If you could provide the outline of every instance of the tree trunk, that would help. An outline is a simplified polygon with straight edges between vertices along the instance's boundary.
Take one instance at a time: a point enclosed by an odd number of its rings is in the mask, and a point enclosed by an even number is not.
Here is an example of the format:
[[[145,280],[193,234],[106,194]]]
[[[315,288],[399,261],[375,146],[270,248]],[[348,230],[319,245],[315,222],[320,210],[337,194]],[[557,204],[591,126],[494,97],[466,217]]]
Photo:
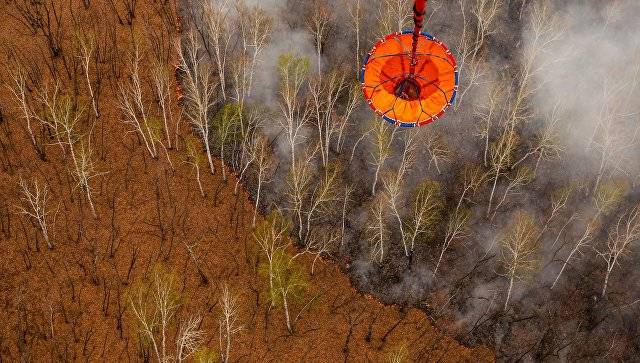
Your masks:
[[[514,278],[513,273],[511,276],[508,290],[507,295],[504,306],[504,309],[506,312],[510,298],[512,291],[514,280]]]

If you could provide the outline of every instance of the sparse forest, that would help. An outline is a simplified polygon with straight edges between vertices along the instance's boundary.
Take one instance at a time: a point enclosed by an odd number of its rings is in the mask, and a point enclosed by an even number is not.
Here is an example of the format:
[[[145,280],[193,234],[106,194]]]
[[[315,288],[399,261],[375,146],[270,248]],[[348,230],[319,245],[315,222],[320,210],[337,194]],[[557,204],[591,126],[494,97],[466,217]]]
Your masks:
[[[298,250],[334,259],[348,271],[355,287],[386,302],[422,309],[436,325],[468,344],[492,347],[498,360],[553,360],[630,359],[637,356],[637,334],[633,325],[638,315],[639,290],[635,288],[639,223],[637,189],[639,145],[638,133],[640,30],[634,20],[640,9],[633,1],[595,2],[469,0],[428,2],[425,29],[450,45],[458,60],[461,79],[456,103],[443,119],[425,128],[402,129],[389,125],[371,113],[362,100],[357,76],[366,53],[381,35],[411,27],[411,1],[308,0],[255,2],[258,8],[222,1],[192,1],[183,8],[185,29],[180,51],[186,55],[179,70],[187,112],[202,115],[199,92],[217,86],[212,134],[193,122],[211,151],[227,163],[251,194],[256,209],[272,217],[285,219]],[[215,80],[196,77],[208,72],[217,75]],[[607,48],[600,54],[592,49],[596,43]],[[271,246],[269,260],[280,258]]]
[[[236,103],[221,104],[222,94],[231,99],[237,88],[230,83],[223,93],[219,79],[238,77],[239,64],[229,61],[227,69],[201,62],[203,50],[187,53],[189,41],[198,44],[179,15],[187,4],[170,0],[147,1],[115,0],[56,1],[9,0],[0,2],[0,67],[0,252],[1,316],[0,361],[90,361],[201,362],[397,360],[401,359],[492,360],[488,348],[466,348],[429,322],[428,317],[417,309],[386,305],[353,289],[346,275],[315,249],[298,249],[290,220],[276,213],[265,216],[255,210],[243,184],[247,175],[258,175],[267,186],[276,166],[270,137],[248,138],[262,114],[246,111]],[[257,15],[258,29],[269,29],[273,20],[247,3],[245,10]],[[198,63],[190,84],[181,71]],[[248,33],[253,42],[266,42],[265,33]],[[225,140],[225,144],[204,141]],[[243,157],[235,152],[244,148]]]
[[[636,322],[640,313],[637,265],[640,234],[639,162],[640,80],[640,6],[633,1],[473,0],[428,0],[424,29],[448,44],[457,59],[460,81],[457,99],[445,116],[429,126],[404,129],[383,122],[364,102],[358,77],[366,53],[380,37],[412,26],[411,1],[389,0],[144,0],[0,0],[0,45],[0,250],[2,254],[0,354],[1,360],[204,362],[298,361],[552,361],[635,360],[640,354]]]

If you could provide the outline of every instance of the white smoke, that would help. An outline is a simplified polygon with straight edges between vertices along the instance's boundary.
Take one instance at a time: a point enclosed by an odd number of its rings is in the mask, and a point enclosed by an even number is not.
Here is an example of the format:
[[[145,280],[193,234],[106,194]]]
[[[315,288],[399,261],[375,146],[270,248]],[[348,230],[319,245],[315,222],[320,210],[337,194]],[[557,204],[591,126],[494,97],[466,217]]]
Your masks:
[[[616,170],[630,173],[637,165],[637,149],[631,146],[635,141],[634,136],[639,124],[640,101],[637,83],[640,77],[640,1],[628,0],[603,2],[576,0],[559,2],[557,13],[560,19],[555,40],[546,46],[540,62],[548,62],[548,67],[535,75],[536,86],[540,88],[535,97],[535,105],[540,115],[550,114],[557,106],[564,111],[560,121],[563,126],[562,138],[570,157],[578,157],[591,163],[597,170]],[[535,40],[531,33],[525,32],[522,38],[529,45]],[[600,169],[603,158],[605,165]]]

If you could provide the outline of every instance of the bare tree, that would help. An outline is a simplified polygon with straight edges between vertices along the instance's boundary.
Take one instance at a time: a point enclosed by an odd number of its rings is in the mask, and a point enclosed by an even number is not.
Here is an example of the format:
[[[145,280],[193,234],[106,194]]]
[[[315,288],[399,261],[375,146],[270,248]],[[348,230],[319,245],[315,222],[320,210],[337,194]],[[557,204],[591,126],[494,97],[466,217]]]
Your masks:
[[[255,202],[255,206],[252,221],[252,227],[255,227],[257,213],[259,206],[261,194],[262,186],[269,181],[270,177],[275,165],[275,160],[269,145],[268,139],[262,135],[258,135],[253,145],[252,152],[254,155],[255,161],[257,188]]]
[[[508,167],[512,162],[514,153],[519,143],[519,138],[514,129],[514,128],[509,125],[505,125],[500,137],[490,148],[490,165],[493,182],[487,206],[487,215],[490,215],[492,208],[492,203],[495,193],[498,181]]]
[[[19,182],[23,195],[22,199],[23,205],[19,208],[19,212],[32,218],[37,224],[49,249],[54,249],[54,242],[49,238],[48,221],[48,216],[51,212],[49,208],[50,197],[48,193],[48,189],[46,185],[41,187],[35,179],[33,181],[33,187],[30,187],[29,185],[24,179],[20,178]]]
[[[124,82],[119,85],[119,107],[124,114],[126,123],[130,124],[142,139],[152,158],[157,158],[157,152],[155,135],[150,118],[149,111],[145,105],[142,86],[142,82],[139,71],[142,55],[137,44],[136,44],[129,60],[130,74],[127,82]]]
[[[247,107],[241,109],[237,118],[240,124],[234,125],[234,133],[237,137],[234,137],[232,160],[236,170],[240,170],[234,189],[234,195],[237,195],[240,183],[243,179],[246,172],[256,159],[257,155],[254,151],[258,141],[260,134],[259,130],[261,126],[262,122],[265,118],[263,112],[260,108]]]
[[[314,174],[313,165],[311,162],[314,159],[317,148],[310,151],[308,148],[305,152],[305,158],[298,161],[299,165],[295,170],[293,164],[287,175],[287,182],[285,195],[289,203],[289,209],[295,219],[297,228],[298,239],[303,242],[303,232],[304,227],[303,220],[303,215],[305,212],[305,205],[311,190],[313,174]]]
[[[632,94],[639,75],[637,74],[631,77],[632,87],[628,88],[628,81],[623,78],[611,87],[609,79],[605,79],[602,92],[601,109],[599,118],[586,150],[592,149],[599,153],[599,164],[594,189],[597,189],[602,180],[608,176],[613,176],[615,172],[626,173],[625,161],[628,157],[630,149],[637,145],[637,139],[640,128],[635,124],[635,120],[627,127],[622,127],[624,120],[624,112],[622,106],[627,98],[626,94]]]
[[[559,188],[551,193],[551,211],[540,232],[540,238],[548,228],[551,222],[562,210],[566,208],[568,202],[571,196],[574,191],[574,185],[570,185]]]
[[[321,54],[327,32],[330,30],[331,11],[327,2],[323,1],[319,3],[317,1],[312,8],[311,18],[309,22],[309,27],[314,39],[316,49],[317,65],[318,76],[321,78],[322,73],[321,62]]]
[[[290,318],[290,307],[291,301],[294,297],[299,298],[304,294],[308,285],[306,277],[300,266],[294,262],[295,256],[291,256],[282,249],[274,255],[273,276],[274,289],[271,293],[272,302],[276,305],[282,304],[284,309],[287,328],[291,335],[294,331],[293,323],[296,321]]]
[[[375,167],[374,177],[372,184],[371,195],[375,195],[376,186],[377,184],[380,171],[385,163],[390,154],[392,141],[395,134],[396,128],[389,132],[387,124],[378,119],[371,120],[372,125],[371,132],[373,132],[372,140],[373,148],[371,155],[372,159],[370,163]]]
[[[365,228],[365,233],[371,247],[371,260],[377,260],[381,263],[384,257],[385,245],[390,235],[386,220],[387,216],[386,212],[387,208],[387,202],[383,196],[384,195],[376,195],[374,198],[369,207],[368,219]]]
[[[191,125],[195,128],[202,140],[206,152],[211,174],[215,172],[210,145],[211,130],[210,123],[210,109],[217,102],[216,93],[217,86],[213,78],[210,67],[204,62],[200,53],[200,45],[193,30],[190,30],[185,37],[185,46],[178,42],[179,69],[183,76],[183,82],[184,96],[186,103],[186,110],[185,114]]]
[[[296,154],[297,147],[303,140],[303,135],[302,133],[310,119],[312,109],[302,97],[302,87],[306,80],[309,72],[309,60],[306,58],[299,58],[289,54],[281,55],[278,61],[278,71],[281,80],[279,104],[283,117],[279,118],[280,125],[284,132],[284,135],[289,149],[291,162],[291,171],[293,175],[297,174],[296,166],[297,161]]]
[[[610,277],[613,270],[616,266],[620,266],[622,258],[629,253],[634,243],[640,239],[640,206],[636,206],[620,217],[613,228],[609,233],[606,244],[603,249],[597,250],[597,255],[605,261],[606,265],[606,270],[601,295],[605,296]]]
[[[355,70],[358,74],[362,66],[360,59],[360,46],[362,14],[362,9],[361,0],[345,0],[347,9],[352,25],[355,30],[355,36],[356,46],[355,57],[356,65]]]
[[[386,200],[390,209],[391,213],[396,219],[401,235],[401,240],[405,251],[405,255],[409,258],[410,252],[413,252],[413,241],[415,241],[415,235],[412,236],[412,243],[409,243],[409,236],[406,235],[400,210],[401,198],[402,200],[403,182],[406,175],[409,171],[415,158],[415,145],[414,140],[415,134],[411,133],[405,134],[403,153],[397,170],[386,175],[383,179],[383,188]]]
[[[238,303],[236,298],[230,294],[227,284],[223,284],[222,289],[222,293],[220,301],[222,311],[219,320],[219,342],[221,361],[226,363],[229,362],[231,347],[232,336],[240,331],[243,327],[238,322]]]
[[[138,324],[138,329],[141,335],[149,342],[158,362],[166,362],[169,358],[169,354],[166,349],[170,327],[174,320],[177,311],[180,305],[179,296],[175,290],[175,281],[173,276],[159,269],[155,269],[150,282],[141,284],[129,298],[131,310]],[[186,345],[179,343],[180,338],[178,338],[177,347],[178,350]],[[182,356],[187,352],[184,350]]]
[[[167,145],[168,149],[172,149],[172,139],[170,133],[170,127],[173,123],[173,116],[171,110],[171,96],[173,92],[172,85],[171,76],[167,66],[158,60],[152,63],[151,72],[151,76],[157,102],[161,111]]]
[[[176,339],[176,362],[184,362],[197,352],[204,339],[204,335],[203,331],[199,329],[202,319],[199,316],[191,317],[179,327]],[[170,361],[170,357],[166,357],[166,361]]]
[[[538,233],[535,221],[528,215],[522,212],[518,212],[514,218],[513,227],[510,228],[500,242],[501,252],[501,270],[498,274],[508,279],[509,283],[504,306],[504,310],[506,310],[510,299],[515,281],[520,281],[530,276],[535,272],[539,264],[538,256],[539,242],[537,238]]]
[[[76,157],[74,159],[75,163],[75,167],[73,175],[77,183],[76,187],[79,187],[83,192],[86,197],[94,217],[98,217],[97,216],[93,200],[93,191],[90,182],[93,179],[107,173],[105,172],[100,172],[96,170],[92,154],[93,154],[90,143],[88,142],[81,144]]]
[[[409,23],[412,14],[411,7],[411,3],[403,0],[381,0],[379,3],[377,20],[379,24],[379,33],[375,34],[376,37],[380,38],[390,33],[403,30]]]
[[[429,168],[433,162],[439,175],[441,174],[440,165],[444,162],[448,161],[450,157],[451,152],[447,145],[443,139],[442,135],[436,132],[428,133],[423,142],[428,153],[430,157],[429,162]]]
[[[406,256],[413,255],[416,241],[420,238],[430,234],[433,230],[433,228],[440,219],[442,210],[444,206],[441,191],[441,185],[437,181],[425,180],[417,186],[412,203],[412,207],[408,229],[408,237],[405,243],[405,252]]]
[[[221,98],[226,101],[226,70],[232,33],[228,19],[230,11],[230,5],[228,0],[223,0],[214,2],[208,1],[203,1],[203,18],[207,32],[208,37],[213,54],[212,59],[217,72],[220,89]],[[195,56],[192,60],[196,60]]]
[[[621,202],[627,190],[627,187],[625,183],[621,181],[608,181],[608,182],[599,184],[596,188],[593,196],[596,212],[594,219],[597,219],[601,215],[609,212]]]
[[[447,229],[440,248],[440,253],[433,273],[435,277],[445,254],[451,246],[453,242],[460,241],[468,236],[469,221],[471,217],[471,210],[462,208],[464,209],[456,209],[451,215],[447,223]]]
[[[96,96],[92,84],[90,74],[90,66],[96,46],[94,37],[90,34],[84,33],[77,33],[77,40],[79,51],[78,57],[80,58],[86,81],[95,117],[99,118],[98,106]],[[95,70],[98,72],[101,70]]]
[[[83,116],[84,109],[75,105],[72,99],[67,96],[61,96],[59,86],[56,84],[52,93],[46,89],[38,95],[38,98],[45,108],[45,115],[35,117],[45,125],[53,130],[57,141],[64,152],[70,156],[71,166],[71,173],[77,183],[76,187],[80,188],[87,199],[94,217],[97,216],[92,196],[92,189],[89,181],[105,173],[96,170],[92,155],[91,145],[90,141],[83,142],[81,133],[78,129],[79,123]],[[91,139],[90,134],[86,140]]]
[[[28,91],[25,72],[23,68],[18,63],[13,67],[8,67],[8,73],[13,83],[7,83],[7,87],[13,95],[17,102],[22,112],[22,116],[26,122],[27,130],[33,146],[38,153],[41,154],[40,149],[36,141],[35,135],[31,125],[32,113],[27,97]]]
[[[520,123],[528,120],[533,116],[527,110],[531,96],[535,94],[543,85],[535,84],[535,78],[537,74],[546,71],[547,67],[561,60],[561,58],[551,59],[543,58],[544,53],[560,36],[564,32],[561,23],[561,19],[549,9],[548,3],[540,2],[534,6],[530,17],[530,21],[526,28],[530,35],[531,39],[523,49],[521,65],[513,91],[509,100],[508,110],[505,123],[512,130]]]
[[[497,82],[493,85],[488,97],[488,101],[484,104],[477,106],[476,115],[479,116],[482,122],[479,123],[477,136],[481,137],[484,141],[484,151],[483,155],[484,167],[489,166],[489,155],[491,143],[492,129],[499,123],[498,120],[501,115],[501,108],[505,99],[504,97],[503,82]]]
[[[575,256],[583,254],[583,250],[589,246],[596,232],[599,222],[600,217],[614,209],[621,201],[625,192],[625,185],[617,182],[607,182],[599,185],[593,197],[594,204],[596,208],[594,215],[585,222],[584,231],[581,236],[575,243],[567,256],[564,260],[563,264],[551,287],[552,290],[555,287],[568,264],[572,262]],[[561,194],[559,201],[554,203],[561,205],[566,204],[566,199],[563,203],[563,198]]]
[[[341,197],[339,190],[339,186],[341,181],[340,176],[342,169],[341,164],[328,164],[322,171],[320,182],[315,187],[311,193],[308,203],[308,207],[306,211],[306,225],[301,242],[306,246],[309,239],[312,228],[312,223],[321,216],[329,213],[335,211],[334,204],[340,201]]]
[[[309,92],[315,114],[313,119],[317,132],[319,141],[321,158],[324,167],[329,163],[329,157],[330,145],[342,130],[341,123],[335,122],[336,116],[336,110],[339,98],[342,94],[342,91],[347,87],[344,76],[333,71],[328,77],[322,78],[318,77],[312,80],[309,84]]]
[[[274,261],[276,253],[285,249],[293,243],[289,235],[291,227],[290,222],[285,219],[279,211],[273,211],[265,217],[265,220],[258,224],[253,234],[254,238],[267,260],[267,273],[269,280],[269,287],[272,292],[275,289],[273,279],[274,272],[273,272],[275,261]]]
[[[257,227],[253,234],[267,260],[261,265],[261,271],[266,275],[269,282],[269,294],[272,305],[283,305],[288,332],[293,334],[293,326],[294,320],[290,316],[290,302],[293,297],[302,295],[306,289],[307,285],[305,274],[294,260],[308,251],[307,249],[294,255],[288,254],[287,249],[293,243],[289,235],[290,223],[276,210],[270,213]]]
[[[202,197],[205,197],[205,194],[202,185],[200,177],[200,165],[201,163],[200,148],[197,142],[194,138],[187,138],[186,142],[187,158],[185,162],[193,167],[195,171],[197,183]]]
[[[462,191],[458,200],[456,207],[456,211],[459,210],[463,202],[469,198],[469,192],[473,195],[484,182],[486,179],[486,174],[483,173],[481,167],[474,165],[465,165],[463,168],[463,182]]]
[[[553,112],[546,122],[541,134],[537,139],[535,146],[531,149],[517,161],[512,165],[512,169],[516,167],[530,156],[537,156],[535,165],[533,172],[534,176],[536,172],[541,160],[551,160],[555,158],[559,158],[561,152],[565,149],[560,145],[559,136],[557,132],[557,124],[560,119],[558,114],[559,112],[559,107],[557,104]]]
[[[481,78],[486,74],[485,69],[484,60],[482,51],[484,47],[486,39],[497,31],[495,22],[502,4],[502,0],[471,0],[471,12],[475,19],[475,26],[471,26],[472,20],[468,18],[466,6],[469,2],[464,0],[458,0],[462,17],[462,32],[458,46],[458,53],[457,58],[459,66],[459,73],[466,81],[460,91],[456,101],[456,108],[460,103],[469,90],[480,83]]]
[[[527,184],[531,181],[533,177],[533,173],[529,167],[524,166],[517,169],[515,175],[512,177],[507,177],[508,181],[507,186],[506,186],[502,197],[499,202],[495,206],[494,211],[491,218],[494,218],[498,210],[506,200],[508,196],[517,191],[518,189]]]
[[[273,19],[262,9],[256,6],[251,9],[246,16],[241,16],[241,21],[246,19],[246,26],[241,26],[245,48],[254,50],[247,56],[250,60],[248,73],[249,75],[248,86],[248,90],[247,95],[250,95],[252,91],[255,72],[257,65],[260,60],[260,55],[267,45],[269,37],[273,29]]]
[[[588,245],[593,237],[596,228],[596,224],[594,220],[592,220],[586,223],[585,229],[581,237],[577,240],[572,249],[569,253],[555,279],[551,287],[552,290],[555,287],[564,271],[567,265],[573,260],[574,256],[582,254],[582,250]]]

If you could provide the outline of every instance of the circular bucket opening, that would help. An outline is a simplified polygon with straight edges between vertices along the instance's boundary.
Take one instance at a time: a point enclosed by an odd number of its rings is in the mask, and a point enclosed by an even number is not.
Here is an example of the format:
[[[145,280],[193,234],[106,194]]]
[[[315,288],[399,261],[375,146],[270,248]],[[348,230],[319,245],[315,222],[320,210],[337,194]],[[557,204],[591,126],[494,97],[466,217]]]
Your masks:
[[[402,99],[410,101],[419,99],[420,95],[420,85],[411,77],[402,80],[396,85],[394,93],[398,97]]]

